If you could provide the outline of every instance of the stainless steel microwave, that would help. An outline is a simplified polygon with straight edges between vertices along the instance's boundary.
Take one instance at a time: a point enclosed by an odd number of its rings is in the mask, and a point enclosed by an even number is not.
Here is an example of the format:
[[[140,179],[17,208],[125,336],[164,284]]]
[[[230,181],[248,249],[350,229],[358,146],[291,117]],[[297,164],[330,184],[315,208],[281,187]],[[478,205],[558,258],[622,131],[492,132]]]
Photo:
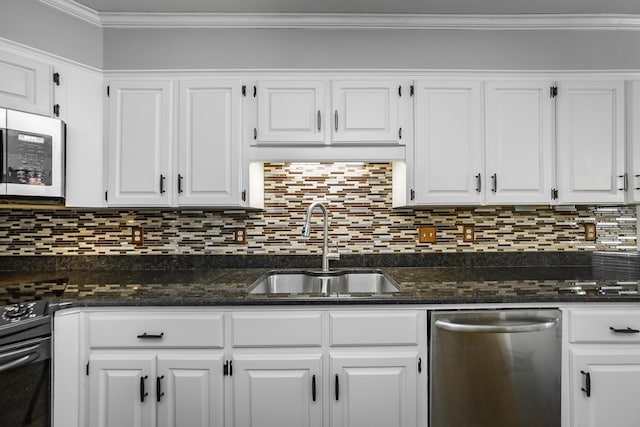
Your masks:
[[[2,170],[2,174],[0,178],[0,197],[15,197],[63,199],[65,195],[65,139],[66,127],[63,121],[43,116],[28,113],[0,108],[0,163]]]

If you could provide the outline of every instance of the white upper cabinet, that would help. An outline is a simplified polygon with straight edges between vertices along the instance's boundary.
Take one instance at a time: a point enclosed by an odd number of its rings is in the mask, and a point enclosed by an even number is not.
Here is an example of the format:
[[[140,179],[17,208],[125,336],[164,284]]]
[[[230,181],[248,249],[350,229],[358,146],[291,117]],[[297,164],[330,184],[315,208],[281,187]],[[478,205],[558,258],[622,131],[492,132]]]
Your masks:
[[[325,140],[326,109],[325,104],[325,82],[320,80],[310,80],[308,81],[258,81],[257,86],[257,132],[254,136],[258,143],[310,143],[323,144]]]
[[[173,190],[173,181],[169,179],[171,172],[170,166],[172,134],[172,82],[167,80],[147,81],[114,81],[110,82],[109,115],[109,176],[108,203],[112,206],[169,206],[169,196]]]
[[[109,181],[108,202],[109,206],[197,206],[230,207],[245,206],[246,192],[241,188],[244,173],[242,141],[242,85],[240,80],[230,79],[193,80],[189,79],[140,80],[116,80],[109,83]],[[178,99],[174,102],[173,89],[175,84]],[[178,129],[174,132],[173,119],[175,115]]]
[[[357,81],[335,81],[331,82],[332,90],[332,109],[333,113],[332,142],[379,142],[398,143],[402,135],[398,122],[399,109],[398,104],[398,99],[401,93],[398,82],[394,80],[384,81],[378,81],[356,80]]]
[[[399,80],[369,80],[361,78],[349,80],[332,80],[328,79],[308,80],[259,80],[256,84],[257,119],[250,116],[252,110],[248,109],[247,119],[256,123],[249,138],[252,145],[273,145],[284,144],[325,146],[354,144],[363,145],[398,144],[402,140],[400,99],[402,90]]]
[[[624,101],[624,83],[620,81],[605,81],[591,82],[573,81],[558,84],[557,113],[556,169],[557,179],[558,204],[600,203],[623,203],[625,195],[624,188],[624,142],[625,138]]]
[[[52,112],[53,76],[53,67],[49,64],[0,50],[0,107],[13,109],[50,116]]]
[[[626,161],[627,165],[626,172],[626,182],[627,186],[626,199],[627,203],[640,203],[640,81],[627,82],[627,117],[627,130]]]
[[[482,133],[481,120],[482,116],[481,85],[479,81],[434,81],[416,81],[415,92],[415,117],[416,129],[415,140],[414,177],[415,191],[414,204],[443,205],[479,205],[482,201],[483,170],[482,153]]]
[[[551,200],[552,158],[552,99],[550,95],[551,82],[487,82],[485,87],[486,95],[486,177],[485,192],[487,204],[548,204]]]
[[[182,206],[231,205],[240,204],[241,161],[242,157],[241,132],[241,82],[237,80],[212,80],[208,81],[181,81],[179,85],[179,162],[177,181],[178,204]]]

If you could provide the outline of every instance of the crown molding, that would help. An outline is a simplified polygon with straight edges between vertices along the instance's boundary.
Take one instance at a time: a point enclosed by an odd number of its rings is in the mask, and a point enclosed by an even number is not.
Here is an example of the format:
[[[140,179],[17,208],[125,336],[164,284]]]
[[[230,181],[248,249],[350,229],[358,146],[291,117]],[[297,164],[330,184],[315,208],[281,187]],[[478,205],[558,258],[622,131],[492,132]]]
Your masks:
[[[41,3],[59,10],[63,12],[85,21],[98,26],[102,26],[102,21],[98,12],[73,0],[39,0]]]
[[[115,13],[99,12],[78,3],[74,0],[39,0],[40,2],[93,24],[106,28],[170,28],[263,29],[267,28],[280,29],[449,29],[472,30],[640,30],[640,14],[503,14],[481,15],[457,14],[363,14],[341,13],[164,13]]]

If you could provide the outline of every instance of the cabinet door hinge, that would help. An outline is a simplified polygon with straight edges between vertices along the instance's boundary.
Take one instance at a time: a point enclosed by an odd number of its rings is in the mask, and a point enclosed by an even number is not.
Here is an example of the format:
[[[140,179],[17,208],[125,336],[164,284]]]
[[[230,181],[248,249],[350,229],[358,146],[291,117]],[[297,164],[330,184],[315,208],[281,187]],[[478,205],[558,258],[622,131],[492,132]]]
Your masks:
[[[56,71],[53,75],[53,81],[58,87],[60,84],[60,74],[57,72]]]
[[[110,97],[110,85],[107,85],[107,97]]]
[[[558,93],[558,88],[557,86],[554,86],[550,87],[550,97],[553,98],[557,97]]]
[[[89,362],[87,362],[86,367],[86,375],[89,376]]]

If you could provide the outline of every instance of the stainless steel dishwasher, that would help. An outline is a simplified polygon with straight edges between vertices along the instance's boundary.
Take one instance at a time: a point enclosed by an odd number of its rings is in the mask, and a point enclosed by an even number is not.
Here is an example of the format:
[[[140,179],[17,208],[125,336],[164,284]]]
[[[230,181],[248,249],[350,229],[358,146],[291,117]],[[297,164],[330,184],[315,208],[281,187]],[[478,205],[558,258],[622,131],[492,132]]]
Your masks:
[[[560,401],[561,335],[561,312],[556,309],[507,309],[496,311],[432,311],[430,318],[430,427],[552,427],[561,425]]]

